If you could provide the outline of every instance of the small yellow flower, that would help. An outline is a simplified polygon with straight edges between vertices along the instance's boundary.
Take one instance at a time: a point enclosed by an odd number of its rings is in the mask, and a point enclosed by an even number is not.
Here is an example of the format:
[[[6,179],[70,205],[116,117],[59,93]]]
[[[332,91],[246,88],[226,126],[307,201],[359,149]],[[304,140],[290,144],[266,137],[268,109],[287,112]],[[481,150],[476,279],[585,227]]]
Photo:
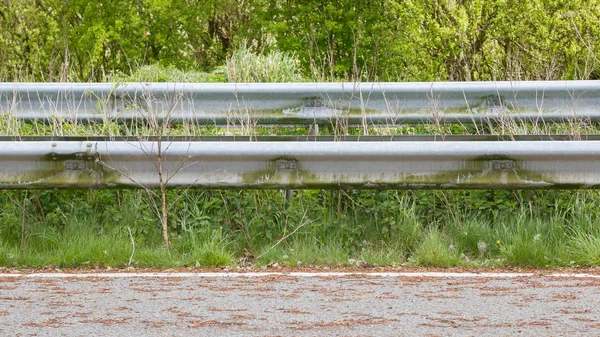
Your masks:
[[[495,242],[499,245],[501,241],[499,240],[498,240]]]

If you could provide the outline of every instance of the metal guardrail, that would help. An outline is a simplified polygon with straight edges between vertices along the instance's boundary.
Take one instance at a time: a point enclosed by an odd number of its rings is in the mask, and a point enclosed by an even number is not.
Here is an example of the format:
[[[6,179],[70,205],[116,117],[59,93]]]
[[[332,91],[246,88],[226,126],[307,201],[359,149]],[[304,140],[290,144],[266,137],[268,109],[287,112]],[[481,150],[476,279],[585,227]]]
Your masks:
[[[402,142],[444,141],[465,142],[500,141],[590,141],[595,140],[600,142],[600,135],[590,134],[575,134],[571,135],[563,134],[535,135],[492,135],[481,134],[477,135],[401,135],[379,136],[372,135],[362,136],[329,136],[307,135],[247,136],[128,136],[0,136],[0,143],[14,141],[32,141],[77,142],[87,141],[96,142],[137,142],[141,140],[152,142],[158,141],[175,142],[288,142]]]
[[[578,118],[600,121],[600,81],[542,81],[536,82],[458,82],[416,83],[290,83],[286,84],[268,83],[241,84],[115,83],[0,83],[0,113],[24,120],[48,120],[60,118],[92,122],[99,122],[107,119],[152,119],[173,122],[191,121],[198,124],[237,125],[262,124],[330,124],[391,126],[401,123],[476,123],[502,119],[533,121],[562,121]]]
[[[159,184],[159,166],[167,188],[307,188],[416,189],[435,189],[600,188],[600,141],[506,141],[458,142],[449,141],[397,142],[261,142],[132,141],[35,141],[5,142],[0,145],[0,189],[32,189],[55,188],[83,189],[112,188],[157,188]]]

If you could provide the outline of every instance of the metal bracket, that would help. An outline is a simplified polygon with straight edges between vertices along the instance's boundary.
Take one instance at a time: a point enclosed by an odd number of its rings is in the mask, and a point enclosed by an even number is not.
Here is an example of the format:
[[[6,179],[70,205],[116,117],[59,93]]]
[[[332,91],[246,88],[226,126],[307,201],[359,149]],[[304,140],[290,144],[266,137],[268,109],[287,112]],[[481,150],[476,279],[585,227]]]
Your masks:
[[[288,160],[277,160],[276,162],[277,170],[295,170],[298,168],[298,164],[296,161]]]
[[[77,171],[86,170],[87,166],[86,162],[84,161],[70,160],[68,160],[64,162],[64,166],[65,170]]]
[[[493,161],[492,164],[492,169],[495,170],[512,170],[516,167],[515,166],[514,162],[509,160],[504,160],[506,161]]]
[[[504,106],[503,102],[504,100],[504,98],[502,97],[496,96],[487,97],[485,103],[487,107],[499,108]]]
[[[324,105],[320,98],[311,98],[310,99],[306,99],[304,102],[304,107],[324,107]]]

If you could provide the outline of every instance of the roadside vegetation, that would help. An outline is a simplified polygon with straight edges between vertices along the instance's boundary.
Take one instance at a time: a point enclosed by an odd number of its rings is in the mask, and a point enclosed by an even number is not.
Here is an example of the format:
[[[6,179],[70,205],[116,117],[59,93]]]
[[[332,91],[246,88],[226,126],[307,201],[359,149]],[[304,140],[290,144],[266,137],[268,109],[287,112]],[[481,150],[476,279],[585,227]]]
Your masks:
[[[370,1],[308,1],[301,4],[283,2],[212,0],[191,4],[162,0],[127,2],[118,0],[98,1],[9,0],[0,3],[0,79],[13,81],[214,82],[391,81],[600,79],[600,4],[597,0],[453,1],[384,1],[385,5]],[[290,201],[281,190],[192,190],[167,190],[169,247],[163,241],[164,222],[156,195],[144,190],[65,191],[0,191],[0,267],[170,267],[281,266],[363,266],[572,267],[600,265],[600,192],[591,190],[553,191],[357,191],[312,190],[296,192]],[[0,136],[123,136],[144,137],[154,135],[307,135],[307,127],[223,127],[182,124],[165,127],[141,123],[125,125],[109,120],[96,124],[80,124],[57,119],[47,123],[23,123],[4,113],[0,118]],[[581,119],[559,124],[512,122],[474,126],[460,125],[398,125],[358,128],[322,128],[322,135],[485,134],[515,135],[524,134],[599,134],[599,126]]]
[[[291,202],[279,191],[169,190],[169,196],[178,198],[170,212],[171,247],[166,251],[162,240],[160,218],[153,210],[153,201],[144,190],[116,191],[3,191],[0,195],[3,211],[0,217],[0,265],[19,267],[133,267],[284,266],[326,265],[331,266],[387,266],[392,265],[498,267],[511,266],[534,267],[560,267],[595,266],[600,264],[600,230],[597,216],[600,199],[597,191],[299,191]]]

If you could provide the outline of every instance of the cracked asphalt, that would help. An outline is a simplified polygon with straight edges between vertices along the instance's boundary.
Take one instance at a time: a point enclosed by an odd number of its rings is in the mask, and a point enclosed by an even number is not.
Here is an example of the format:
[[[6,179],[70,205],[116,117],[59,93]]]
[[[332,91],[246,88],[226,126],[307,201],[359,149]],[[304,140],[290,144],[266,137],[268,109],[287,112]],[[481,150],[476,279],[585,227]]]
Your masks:
[[[7,336],[427,336],[600,336],[600,278],[588,278],[536,276],[516,277],[444,277],[412,276],[384,277],[368,275],[319,276],[306,277],[287,274],[251,277],[175,277],[74,277],[50,278],[0,277],[0,335]]]

